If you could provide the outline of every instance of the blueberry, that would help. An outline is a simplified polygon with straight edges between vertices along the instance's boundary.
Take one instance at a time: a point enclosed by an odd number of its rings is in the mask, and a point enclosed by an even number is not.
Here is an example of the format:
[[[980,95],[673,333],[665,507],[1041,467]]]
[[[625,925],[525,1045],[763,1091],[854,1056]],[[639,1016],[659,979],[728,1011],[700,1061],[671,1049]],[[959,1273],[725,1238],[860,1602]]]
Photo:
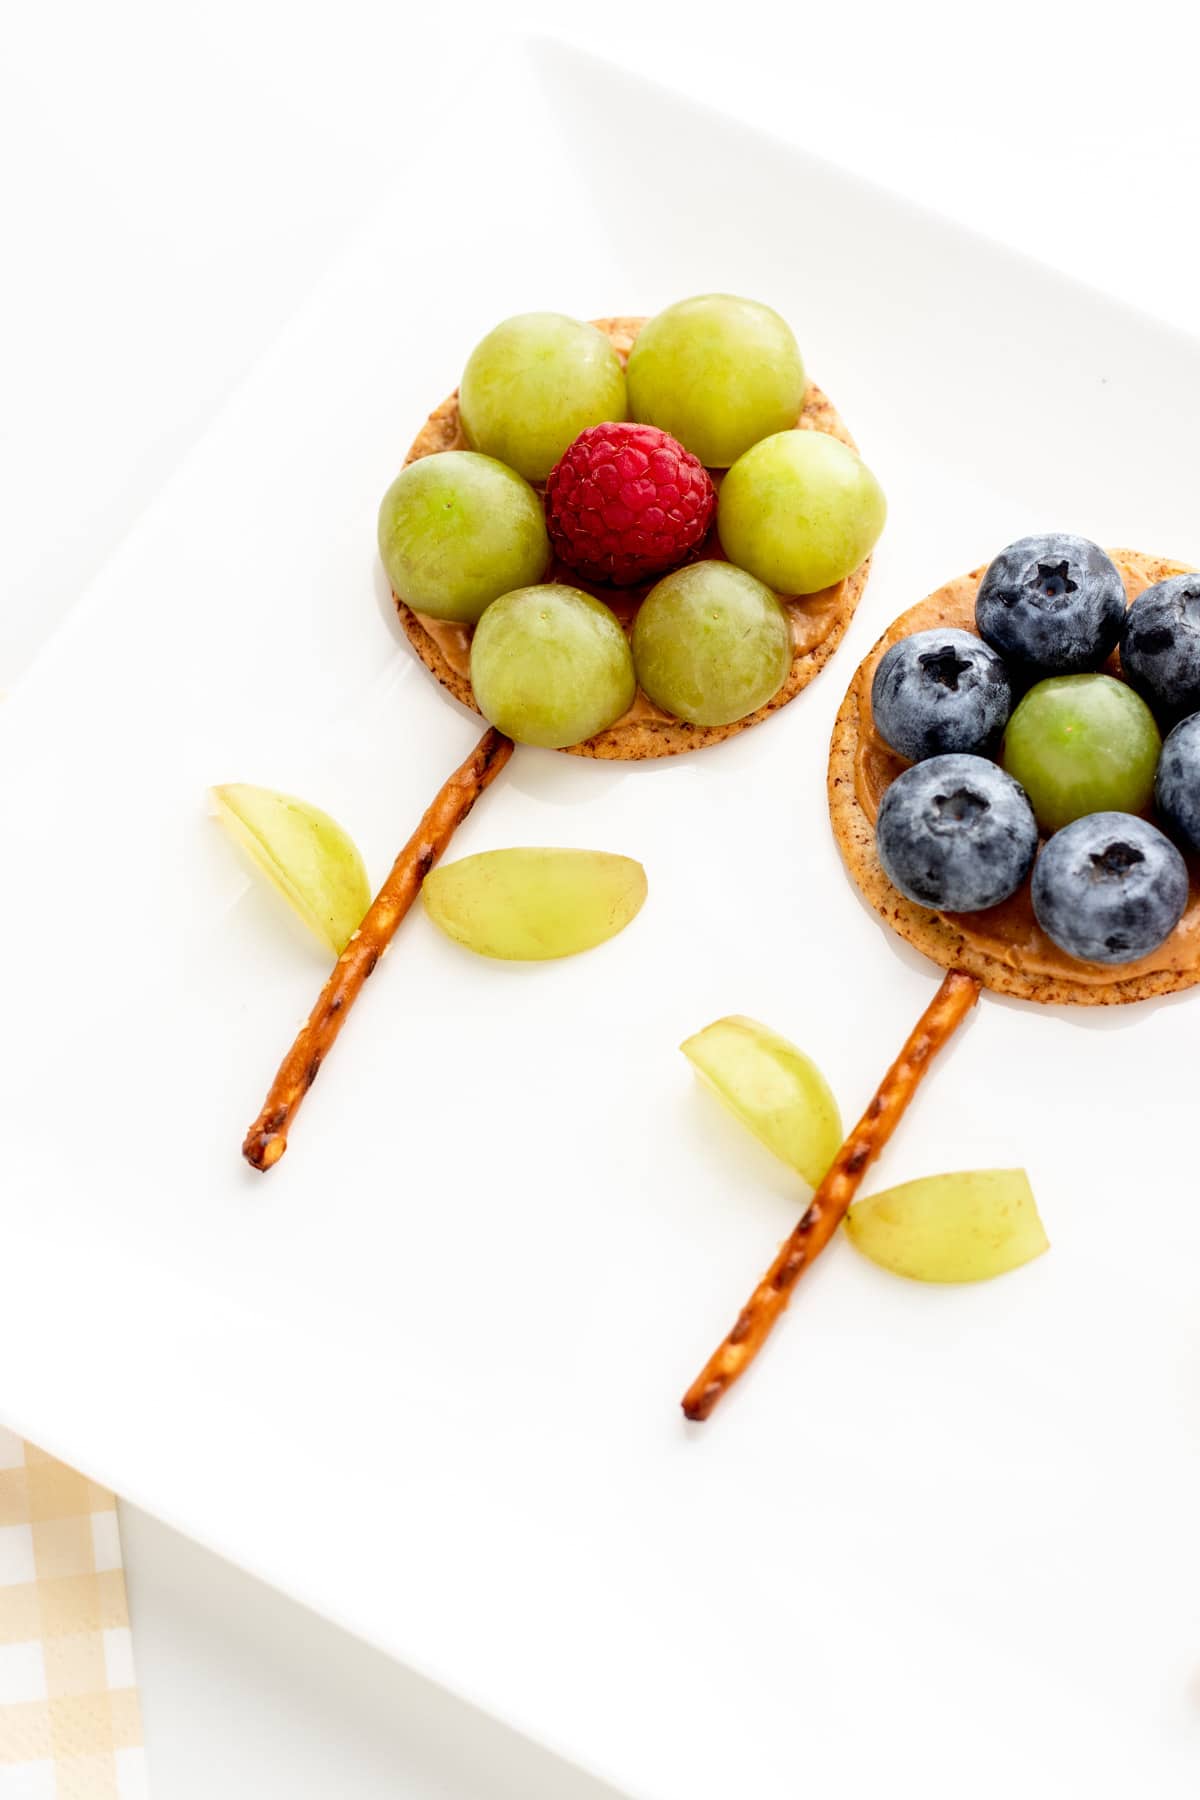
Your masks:
[[[975,911],[995,905],[1017,891],[1029,871],[1037,849],[1037,826],[1024,789],[995,764],[982,757],[951,753],[925,760],[905,771],[890,785],[881,803],[876,828],[877,850],[887,877],[906,898],[922,906],[951,911]]]
[[[1155,801],[1165,821],[1188,848],[1200,852],[1200,712],[1177,724],[1166,738],[1156,772]]]
[[[891,647],[878,664],[872,687],[872,705],[876,727],[888,746],[912,762],[944,753],[985,753],[997,749],[1013,703],[1010,682],[1003,662],[977,635],[947,627],[916,632]]]
[[[1138,816],[1117,812],[1099,812],[1079,818],[1052,836],[1035,864],[1031,898],[1038,923],[1057,946],[1072,957],[1105,965],[1136,961],[1158,948],[1174,930],[1188,901],[1189,883],[1186,865],[1178,849],[1158,828]]]
[[[1002,550],[985,571],[976,600],[976,625],[984,639],[1026,677],[1097,669],[1116,645],[1125,613],[1126,595],[1120,574],[1104,551],[1089,541],[1066,533],[1023,538]]]
[[[1122,667],[1131,684],[1166,715],[1178,718],[1200,709],[1200,576],[1184,574],[1165,580],[1146,589],[1128,610],[1121,636]]]

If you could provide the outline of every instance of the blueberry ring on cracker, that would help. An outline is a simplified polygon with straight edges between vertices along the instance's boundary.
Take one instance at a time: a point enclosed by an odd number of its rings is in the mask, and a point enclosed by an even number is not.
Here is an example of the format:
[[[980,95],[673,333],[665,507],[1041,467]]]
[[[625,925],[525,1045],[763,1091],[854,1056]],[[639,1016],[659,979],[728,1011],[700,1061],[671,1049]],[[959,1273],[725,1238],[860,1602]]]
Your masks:
[[[996,992],[1035,1002],[1074,1005],[1125,1004],[1186,989],[1200,981],[1200,894],[1191,821],[1200,821],[1200,718],[1185,709],[1199,704],[1200,578],[1175,561],[1131,550],[1104,551],[1078,536],[1052,534],[1011,544],[988,564],[948,583],[899,617],[858,668],[837,716],[829,754],[828,797],[832,826],[852,881],[887,925],[939,966],[965,972]]]

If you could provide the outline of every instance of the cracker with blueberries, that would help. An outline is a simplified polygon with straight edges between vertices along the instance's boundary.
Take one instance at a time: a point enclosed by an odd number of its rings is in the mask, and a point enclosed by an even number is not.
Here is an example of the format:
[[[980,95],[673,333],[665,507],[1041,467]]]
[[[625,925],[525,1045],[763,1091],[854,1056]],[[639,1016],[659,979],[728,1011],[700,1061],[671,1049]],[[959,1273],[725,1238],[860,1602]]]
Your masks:
[[[1200,576],[1174,561],[1129,550],[1107,551],[1075,535],[1049,534],[1016,541],[985,566],[948,583],[897,619],[860,666],[838,714],[831,743],[828,790],[832,823],[849,872],[866,899],[894,930],[940,966],[965,970],[998,992],[1049,1004],[1121,1004],[1181,990],[1200,981],[1200,621]]]

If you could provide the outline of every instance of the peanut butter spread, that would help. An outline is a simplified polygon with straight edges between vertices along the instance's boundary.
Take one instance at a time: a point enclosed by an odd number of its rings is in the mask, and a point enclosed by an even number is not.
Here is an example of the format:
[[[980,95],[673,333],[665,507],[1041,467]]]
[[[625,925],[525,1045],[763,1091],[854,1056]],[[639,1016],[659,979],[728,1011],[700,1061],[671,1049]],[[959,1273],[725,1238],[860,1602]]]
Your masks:
[[[1058,948],[1039,927],[1033,911],[1028,880],[1014,896],[995,907],[971,914],[937,914],[976,950],[1025,975],[1069,983],[1107,985],[1161,973],[1181,975],[1200,970],[1200,888],[1193,865],[1191,894],[1185,914],[1169,938],[1151,955],[1128,964],[1102,965],[1076,960]],[[857,802],[873,827],[885,789],[909,765],[886,745],[876,730],[871,705],[871,688],[878,661],[895,642],[918,631],[945,626],[975,632],[975,599],[984,568],[951,582],[903,615],[881,640],[863,664],[856,679],[857,745],[854,761],[854,785]],[[1129,604],[1148,586],[1182,569],[1180,565],[1121,551],[1110,551],[1125,584]],[[1114,655],[1107,671],[1120,678],[1119,663]]]
[[[833,587],[805,597],[778,596],[790,619],[793,645],[792,669],[780,690],[763,708],[728,726],[691,727],[655,705],[639,688],[628,711],[593,739],[572,748],[573,753],[623,761],[670,755],[720,741],[759,721],[801,691],[833,653],[852,616],[867,579],[869,560]],[[439,620],[408,608],[396,599],[405,634],[431,670],[463,704],[474,705],[470,684],[471,626]],[[629,633],[638,608],[653,582],[623,590],[590,583],[555,558],[542,580],[576,586],[595,595],[616,614]],[[451,396],[429,419],[409,452],[408,461],[433,453],[466,448],[455,395]],[[826,394],[810,383],[797,428],[824,431],[854,448],[853,440]],[[597,320],[624,363],[643,321],[635,317]],[[693,560],[724,559],[715,526]],[[718,489],[724,472],[709,471]]]

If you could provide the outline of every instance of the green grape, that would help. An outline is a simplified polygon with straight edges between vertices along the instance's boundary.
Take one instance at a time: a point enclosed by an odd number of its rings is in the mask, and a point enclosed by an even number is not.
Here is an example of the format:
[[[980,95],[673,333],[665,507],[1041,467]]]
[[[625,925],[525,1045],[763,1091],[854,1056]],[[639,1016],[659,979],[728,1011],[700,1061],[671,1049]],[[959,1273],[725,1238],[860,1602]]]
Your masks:
[[[541,501],[529,484],[503,463],[473,452],[453,451],[422,457],[402,471],[385,494],[379,511],[378,538],[381,557],[395,594],[416,610],[440,619],[472,624],[499,594],[540,579],[548,566],[550,551]]]
[[[528,586],[503,595],[486,610],[475,631],[471,648],[470,674],[476,701],[486,719],[516,741],[548,748],[564,748],[585,740],[615,722],[632,704],[636,687],[629,641],[612,611],[592,596],[563,584]]]
[[[328,814],[304,801],[262,787],[237,783],[220,785],[212,790],[219,818],[259,872],[265,876],[321,941],[338,956],[360,924],[371,902],[371,890],[362,857],[347,833]]]
[[[638,609],[632,636],[634,661],[640,686],[655,704],[683,720],[702,726],[722,726],[747,716],[771,699],[786,679],[792,664],[791,627],[783,607],[767,587],[729,563],[707,560],[677,570],[657,583]]]
[[[681,1048],[702,1077],[760,1141],[815,1188],[823,1178],[843,1140],[843,1130],[837,1102],[825,1078],[812,1059],[786,1039],[754,1020],[732,1015],[717,1021],[684,1042]]]
[[[875,545],[886,519],[886,501],[876,478],[854,451],[826,433],[801,429],[779,432],[750,448],[729,471],[721,487],[718,505],[718,533],[727,556],[779,592],[790,595],[810,594],[835,584],[858,567]]]
[[[451,938],[479,955],[508,960],[546,960],[570,956],[594,947],[621,932],[637,914],[646,898],[647,886],[643,865],[627,857],[578,849],[510,848],[473,855],[432,871],[422,886],[423,901],[429,917]]]
[[[1031,1261],[1050,1247],[1025,1171],[1009,1169],[953,1173],[918,1179],[862,1199],[850,1208],[846,1221],[847,1234],[860,1251],[890,1272],[916,1280],[938,1283],[965,1283],[993,1278]]]
[[[1102,811],[1142,813],[1149,807],[1162,740],[1153,716],[1144,701],[1129,686],[1105,674],[1089,673],[1048,678],[1031,687],[1009,719],[1002,752],[1002,765],[1025,790],[1040,826],[1050,833],[1085,815]]]
[[[627,376],[632,417],[667,431],[710,468],[726,468],[759,439],[795,425],[803,406],[807,386],[803,362],[791,329],[781,316],[763,304],[729,295],[709,294],[678,302],[653,317],[641,328],[628,362]]]
[[[591,325],[554,312],[520,314],[501,323],[476,346],[466,365],[459,392],[460,418],[469,444],[505,462],[530,481],[543,481],[573,440],[587,427],[627,417],[626,375],[609,339]]]

